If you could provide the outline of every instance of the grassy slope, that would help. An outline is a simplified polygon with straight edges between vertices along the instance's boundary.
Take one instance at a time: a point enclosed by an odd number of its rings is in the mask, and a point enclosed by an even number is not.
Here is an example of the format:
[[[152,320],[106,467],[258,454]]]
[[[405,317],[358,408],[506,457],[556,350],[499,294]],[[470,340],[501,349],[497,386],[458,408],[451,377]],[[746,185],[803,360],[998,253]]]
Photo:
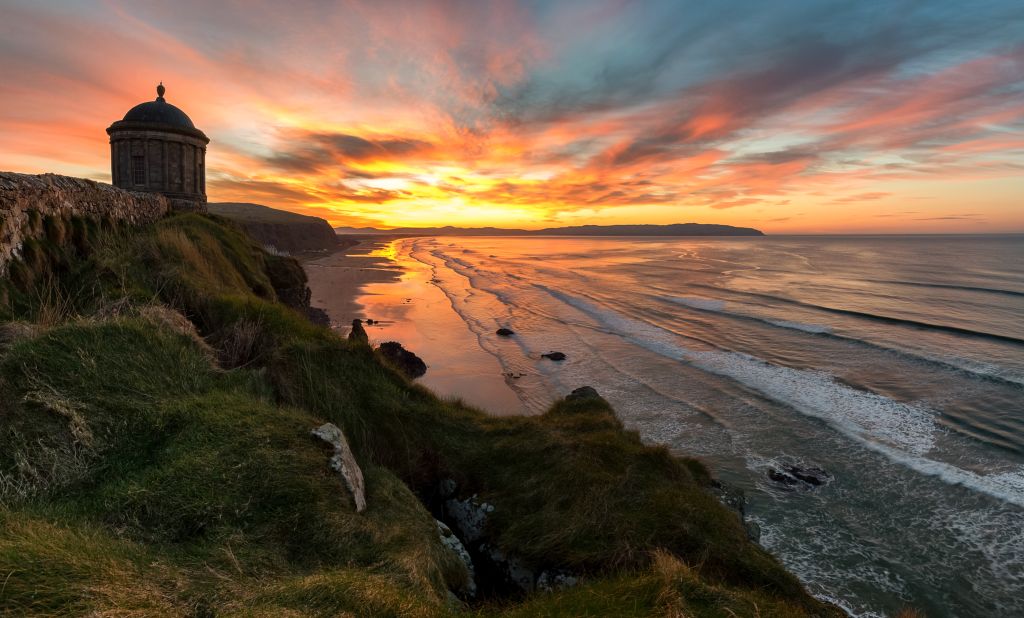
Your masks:
[[[252,203],[243,203],[225,202],[223,203],[209,203],[208,208],[211,213],[242,222],[275,223],[313,222],[322,221],[326,223],[323,219],[282,210]]]
[[[16,614],[131,613],[146,615],[366,615],[433,616],[455,612],[446,592],[465,575],[460,564],[440,545],[429,510],[439,478],[454,478],[463,494],[477,493],[498,507],[488,525],[494,542],[538,568],[560,567],[587,574],[584,584],[570,590],[475,608],[481,615],[796,616],[834,614],[813,600],[776,561],[747,540],[739,520],[703,490],[708,475],[701,465],[644,445],[621,425],[603,400],[563,401],[538,418],[497,418],[435,397],[383,365],[368,346],[344,342],[278,301],[293,298],[304,277],[293,261],[267,255],[232,225],[195,215],[180,215],[165,220],[142,233],[95,229],[48,236],[14,283],[0,283],[0,311],[33,325],[7,326],[0,336],[0,562],[0,612]],[[330,453],[308,431],[328,419],[343,427],[365,472],[369,509],[358,515],[327,462]]]

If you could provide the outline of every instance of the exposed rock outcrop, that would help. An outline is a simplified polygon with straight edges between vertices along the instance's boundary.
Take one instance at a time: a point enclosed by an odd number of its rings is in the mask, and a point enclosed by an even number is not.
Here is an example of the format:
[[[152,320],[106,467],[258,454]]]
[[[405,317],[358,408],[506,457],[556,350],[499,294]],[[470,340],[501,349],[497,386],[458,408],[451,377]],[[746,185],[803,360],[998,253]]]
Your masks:
[[[579,581],[578,577],[566,571],[557,569],[543,572],[537,577],[535,586],[537,591],[548,592],[574,587]]]
[[[562,361],[566,360],[567,356],[561,352],[555,351],[552,352],[541,354],[541,358],[545,358],[554,361]]]
[[[529,593],[535,590],[550,591],[575,585],[579,578],[570,572],[558,569],[545,570],[539,573],[518,556],[507,552],[494,543],[488,533],[487,526],[488,519],[495,512],[495,506],[481,500],[477,494],[464,499],[452,497],[444,501],[444,512],[457,530],[462,540],[469,549],[470,554],[477,557],[474,570],[479,584],[487,590],[520,593]],[[454,495],[456,487],[452,479],[443,479],[438,489],[440,495]]]
[[[534,571],[527,566],[523,561],[516,556],[508,554],[499,548],[483,542],[480,547],[480,551],[488,557],[493,571],[502,581],[504,587],[527,593],[534,591],[537,577]]]
[[[494,511],[494,506],[478,500],[478,496],[475,494],[470,497],[462,500],[451,498],[445,502],[445,510],[460,532],[462,539],[469,543],[481,540],[484,536],[486,522],[489,514]]]
[[[327,423],[311,431],[311,434],[332,445],[335,451],[330,460],[330,467],[340,474],[346,486],[353,497],[357,512],[365,511],[366,505],[364,479],[361,469],[356,461],[341,429],[331,423]]]
[[[508,328],[503,327],[496,330],[496,335],[504,337],[509,337],[515,335],[514,331]]]
[[[443,545],[454,553],[466,567],[467,573],[467,578],[459,590],[454,591],[465,597],[472,598],[476,596],[477,590],[474,567],[472,559],[468,551],[460,540],[448,526],[439,520],[435,520],[437,525],[440,538]]]

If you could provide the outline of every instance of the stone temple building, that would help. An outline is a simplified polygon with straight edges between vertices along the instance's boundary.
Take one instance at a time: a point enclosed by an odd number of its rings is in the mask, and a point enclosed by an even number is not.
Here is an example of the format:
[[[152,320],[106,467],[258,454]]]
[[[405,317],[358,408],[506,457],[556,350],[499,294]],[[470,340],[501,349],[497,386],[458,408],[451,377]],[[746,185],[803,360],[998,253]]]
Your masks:
[[[112,177],[113,185],[127,190],[160,193],[171,199],[175,209],[205,210],[206,197],[205,182],[205,153],[209,140],[203,132],[196,128],[190,118],[179,108],[165,101],[165,88],[161,82],[157,89],[158,96],[154,101],[144,102],[130,109],[122,120],[114,122],[106,131],[110,137]]]

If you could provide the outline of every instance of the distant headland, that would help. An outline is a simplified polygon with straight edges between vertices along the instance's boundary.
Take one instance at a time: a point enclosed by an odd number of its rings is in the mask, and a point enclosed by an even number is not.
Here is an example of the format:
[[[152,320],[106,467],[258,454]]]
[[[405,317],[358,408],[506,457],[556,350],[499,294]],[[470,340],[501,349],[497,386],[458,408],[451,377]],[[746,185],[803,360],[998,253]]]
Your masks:
[[[587,225],[545,228],[537,230],[513,229],[490,227],[462,228],[453,226],[435,227],[405,227],[386,230],[369,227],[337,227],[333,229],[340,235],[438,236],[765,236],[762,231],[752,228],[715,224],[682,223],[662,225],[645,224],[629,225]]]

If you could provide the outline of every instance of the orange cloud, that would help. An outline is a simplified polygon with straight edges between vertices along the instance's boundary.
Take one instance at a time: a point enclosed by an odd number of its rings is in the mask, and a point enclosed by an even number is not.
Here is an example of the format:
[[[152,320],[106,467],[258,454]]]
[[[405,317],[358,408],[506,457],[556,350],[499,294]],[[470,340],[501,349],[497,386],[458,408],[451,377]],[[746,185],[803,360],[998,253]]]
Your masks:
[[[533,227],[585,217],[604,222],[707,220],[742,223],[764,208],[782,231],[809,219],[825,229],[851,219],[878,220],[869,203],[924,195],[946,201],[948,183],[988,183],[1020,176],[1024,165],[1024,142],[1015,136],[1024,128],[1024,47],[1011,47],[946,62],[934,70],[910,70],[888,56],[858,60],[865,51],[799,36],[773,56],[751,56],[721,72],[684,74],[689,64],[709,64],[672,48],[652,54],[651,66],[631,64],[638,41],[612,36],[626,6],[551,7],[544,15],[521,3],[406,3],[346,2],[340,11],[310,4],[246,3],[245,11],[230,3],[143,4],[112,1],[57,10],[29,3],[0,7],[0,22],[19,26],[5,29],[0,51],[0,167],[27,172],[61,171],[103,180],[109,177],[106,127],[151,93],[157,80],[165,81],[168,100],[182,107],[212,139],[208,159],[208,192],[212,200],[258,202],[327,218],[337,224],[494,224]],[[1024,229],[1024,215],[1005,214],[1002,188],[975,201],[990,202],[992,229]],[[662,44],[645,38],[638,47]],[[565,36],[551,36],[554,23]]]

